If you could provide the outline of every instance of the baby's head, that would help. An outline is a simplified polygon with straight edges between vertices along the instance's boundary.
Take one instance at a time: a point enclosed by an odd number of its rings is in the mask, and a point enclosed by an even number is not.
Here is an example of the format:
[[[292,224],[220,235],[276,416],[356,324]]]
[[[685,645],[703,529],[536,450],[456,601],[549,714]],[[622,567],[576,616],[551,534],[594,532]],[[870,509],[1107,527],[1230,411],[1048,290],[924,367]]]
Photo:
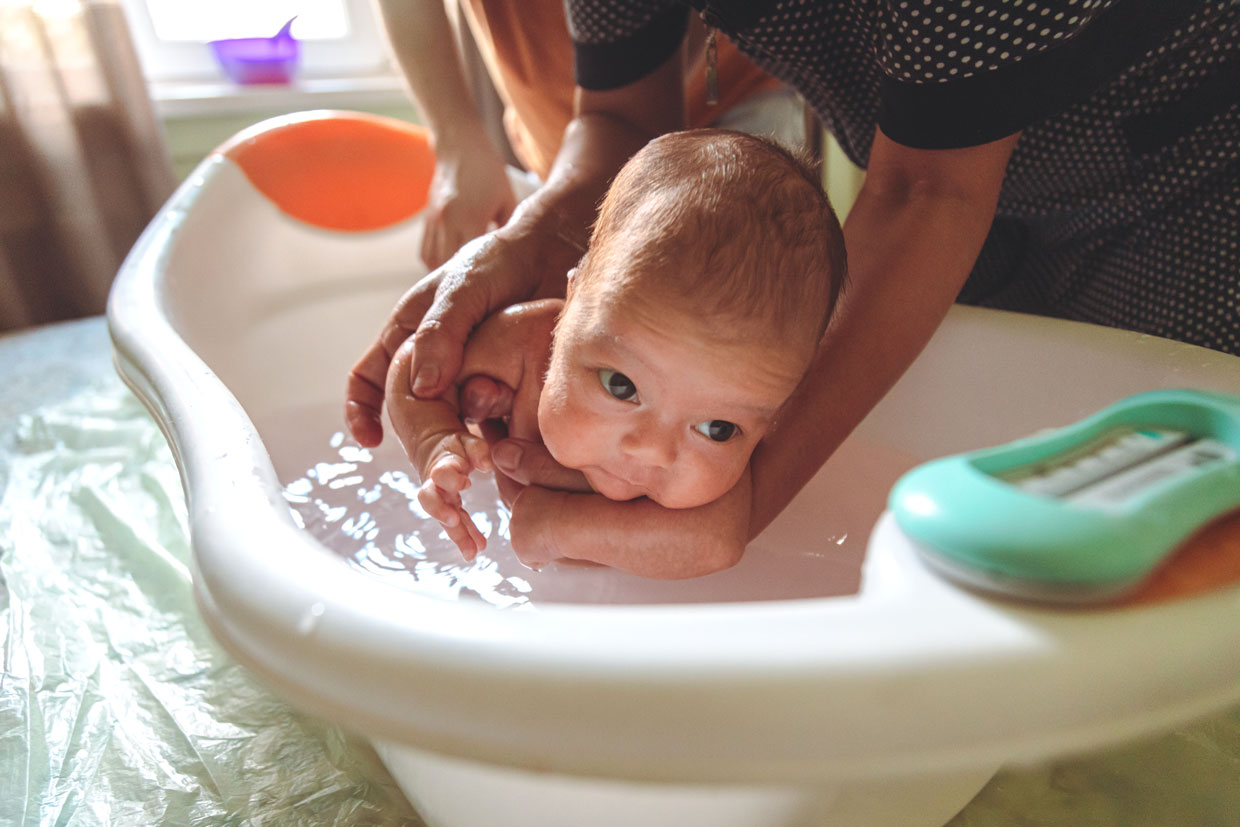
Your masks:
[[[624,166],[604,199],[586,255],[570,277],[568,297],[557,326],[547,378],[539,404],[539,429],[549,450],[562,465],[581,470],[597,492],[619,501],[645,495],[668,508],[689,508],[713,501],[736,485],[752,453],[803,376],[817,348],[844,279],[844,245],[839,225],[815,175],[801,162],[771,142],[745,134],[719,130],[697,130],[666,135],[650,143]]]

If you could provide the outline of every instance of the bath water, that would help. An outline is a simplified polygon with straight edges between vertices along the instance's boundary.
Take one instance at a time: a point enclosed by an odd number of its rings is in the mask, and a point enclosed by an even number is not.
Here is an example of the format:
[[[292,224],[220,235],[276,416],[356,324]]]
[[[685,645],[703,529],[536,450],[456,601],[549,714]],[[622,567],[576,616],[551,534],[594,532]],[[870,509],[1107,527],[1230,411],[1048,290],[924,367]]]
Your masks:
[[[860,568],[870,530],[884,507],[887,491],[898,476],[917,462],[915,458],[854,435],[773,524],[750,544],[742,561],[730,570],[687,581],[655,581],[607,568],[565,561],[532,571],[518,561],[508,541],[508,513],[490,475],[476,474],[462,501],[487,539],[487,547],[469,564],[416,502],[417,479],[398,442],[390,436],[376,449],[361,449],[340,428],[339,409],[333,405],[253,417],[268,448],[296,522],[350,565],[411,590],[449,600],[479,600],[504,609],[528,609],[542,602],[633,604],[768,600],[836,596],[856,593],[860,584]]]

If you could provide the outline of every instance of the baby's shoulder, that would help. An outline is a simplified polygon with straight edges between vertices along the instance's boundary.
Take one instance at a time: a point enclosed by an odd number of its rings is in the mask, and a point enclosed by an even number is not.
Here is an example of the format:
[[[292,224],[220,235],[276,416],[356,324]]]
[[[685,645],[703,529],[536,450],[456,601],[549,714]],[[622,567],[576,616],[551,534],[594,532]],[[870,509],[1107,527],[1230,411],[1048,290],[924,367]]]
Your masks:
[[[562,299],[554,298],[546,298],[512,305],[497,312],[487,319],[484,324],[492,323],[509,335],[521,335],[521,331],[548,330],[553,328],[564,303]]]
[[[515,385],[513,372],[519,376],[525,373],[528,367],[539,373],[549,354],[554,327],[564,301],[558,299],[544,299],[510,306],[491,315],[472,334],[466,349],[466,363],[462,374],[485,373]]]
[[[539,299],[509,306],[488,317],[474,333],[474,338],[484,338],[489,346],[509,351],[534,352],[551,349],[551,335],[556,326],[560,308],[564,306],[563,299]]]
[[[485,320],[474,333],[474,337],[485,338],[491,343],[527,351],[533,345],[542,345],[549,347],[551,335],[563,304],[561,299],[543,299],[512,305],[497,312]]]

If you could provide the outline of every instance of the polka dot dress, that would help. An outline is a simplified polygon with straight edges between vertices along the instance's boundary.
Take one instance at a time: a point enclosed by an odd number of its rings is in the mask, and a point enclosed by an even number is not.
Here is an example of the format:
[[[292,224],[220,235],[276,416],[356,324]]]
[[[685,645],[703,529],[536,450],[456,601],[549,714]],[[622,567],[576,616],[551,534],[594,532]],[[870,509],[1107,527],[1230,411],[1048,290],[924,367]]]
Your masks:
[[[724,32],[754,61],[801,92],[852,159],[864,168],[876,125],[898,143],[931,150],[971,146],[1023,131],[1008,168],[994,225],[960,299],[965,302],[1130,328],[1240,355],[1240,0],[693,0],[567,0],[580,81],[586,88],[611,89],[642,77],[669,57],[678,45],[691,10]]]

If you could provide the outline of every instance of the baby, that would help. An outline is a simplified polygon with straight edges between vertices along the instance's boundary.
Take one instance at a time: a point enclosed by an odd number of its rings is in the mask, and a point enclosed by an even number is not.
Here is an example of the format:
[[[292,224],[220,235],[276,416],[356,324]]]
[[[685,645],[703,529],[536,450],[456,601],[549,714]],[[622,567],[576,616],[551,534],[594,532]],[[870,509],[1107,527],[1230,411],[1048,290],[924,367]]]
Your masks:
[[[423,481],[418,500],[470,560],[486,542],[460,503],[472,470],[490,470],[489,445],[460,419],[460,391],[471,376],[485,375],[513,390],[509,436],[542,442],[560,465],[580,471],[596,493],[617,501],[646,497],[666,508],[685,509],[710,503],[738,484],[751,455],[802,378],[818,346],[845,276],[843,240],[838,222],[813,172],[771,141],[724,130],[695,130],[660,136],[631,158],[614,180],[602,204],[586,254],[569,274],[566,298],[520,304],[490,317],[470,337],[456,388],[434,401],[389,393],[389,412]],[[644,560],[605,561],[648,576],[675,576]],[[407,360],[397,359],[392,370],[408,372]],[[589,548],[573,558],[591,560]]]

